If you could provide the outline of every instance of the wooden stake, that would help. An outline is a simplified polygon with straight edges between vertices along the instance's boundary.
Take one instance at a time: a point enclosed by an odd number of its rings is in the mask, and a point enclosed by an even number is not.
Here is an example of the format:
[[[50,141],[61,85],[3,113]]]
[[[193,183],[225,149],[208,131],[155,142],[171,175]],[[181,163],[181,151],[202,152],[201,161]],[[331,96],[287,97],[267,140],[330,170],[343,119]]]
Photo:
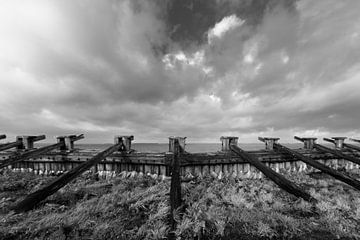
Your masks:
[[[180,207],[182,203],[181,194],[181,190],[180,169],[180,155],[182,152],[179,142],[179,138],[175,138],[174,137],[172,147],[173,145],[173,160],[171,166],[171,178],[170,199],[170,225],[171,229],[169,233],[168,239],[176,239],[175,233],[177,224],[175,218],[175,211]]]

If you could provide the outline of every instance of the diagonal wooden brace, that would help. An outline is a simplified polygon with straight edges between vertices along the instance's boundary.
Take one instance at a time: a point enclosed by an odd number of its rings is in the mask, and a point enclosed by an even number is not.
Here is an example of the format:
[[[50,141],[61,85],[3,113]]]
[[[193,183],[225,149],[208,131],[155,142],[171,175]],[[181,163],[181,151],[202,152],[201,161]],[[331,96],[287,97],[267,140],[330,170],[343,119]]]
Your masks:
[[[81,135],[75,135],[61,136],[57,136],[57,142],[62,144],[60,148],[60,150],[65,151],[70,151],[74,150],[74,142],[84,138],[84,134],[79,134]]]
[[[360,139],[349,138],[349,140],[359,143],[360,143]]]
[[[274,144],[277,143],[278,140],[280,140],[280,138],[271,138],[265,137],[267,138],[258,137],[259,140],[265,143],[265,148],[266,150],[270,150],[270,151],[274,150]]]
[[[34,147],[34,142],[42,140],[46,138],[46,136],[45,135],[31,136],[27,135],[23,135],[21,136],[17,136],[16,139],[17,142],[21,142],[20,143],[17,147],[17,150],[26,150],[33,149]]]

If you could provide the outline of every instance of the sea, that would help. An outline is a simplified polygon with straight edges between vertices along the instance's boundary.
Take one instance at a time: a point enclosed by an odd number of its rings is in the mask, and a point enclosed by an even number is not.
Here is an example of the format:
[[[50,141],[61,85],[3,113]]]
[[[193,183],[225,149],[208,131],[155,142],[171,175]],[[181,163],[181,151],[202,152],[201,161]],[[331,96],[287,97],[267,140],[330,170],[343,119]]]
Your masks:
[[[185,147],[186,151],[191,153],[214,152],[221,151],[221,143],[187,143]],[[154,152],[152,153],[161,152],[165,152],[169,151],[169,147],[168,143],[133,143],[131,148],[139,152]],[[107,144],[82,144],[78,143],[80,144],[75,144],[75,147],[80,149],[99,150],[103,150],[113,145],[109,143]],[[249,151],[256,150],[260,150],[265,148],[265,143],[242,143],[237,146],[243,149]],[[283,145],[294,149],[303,147],[303,144],[299,143],[288,143]]]

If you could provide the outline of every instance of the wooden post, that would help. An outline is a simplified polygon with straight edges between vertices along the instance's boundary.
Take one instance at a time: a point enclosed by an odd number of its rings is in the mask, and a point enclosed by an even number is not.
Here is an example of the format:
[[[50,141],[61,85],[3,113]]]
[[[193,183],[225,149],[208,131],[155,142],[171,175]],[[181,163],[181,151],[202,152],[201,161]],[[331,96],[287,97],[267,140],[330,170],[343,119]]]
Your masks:
[[[40,202],[45,199],[49,196],[53,194],[61,188],[66,185],[81,174],[111,154],[119,149],[122,143],[118,143],[97,154],[89,160],[85,162],[70,170],[69,172],[65,173],[43,188],[34,192],[30,194],[12,208],[17,213],[26,211],[30,210],[36,206]]]
[[[117,135],[119,136],[115,136],[114,141],[115,145],[116,144],[120,143],[121,145],[119,151],[124,152],[128,152],[128,153],[132,151],[131,146],[131,141],[134,140],[134,136],[130,135],[131,136],[127,136]]]
[[[265,138],[259,137],[258,139],[263,142],[265,142],[265,149],[270,151],[274,150],[273,149],[274,144],[281,138]]]
[[[221,151],[230,151],[230,145],[232,144],[237,145],[238,143],[238,137],[228,136],[222,136],[220,139],[222,144],[221,149]]]
[[[339,149],[343,149],[344,139],[345,141],[346,137],[332,137],[333,140],[334,138],[335,144],[335,148]]]
[[[173,152],[174,153],[178,150],[174,149],[176,148],[175,143],[176,141],[177,143],[181,153],[185,152],[186,141],[186,137],[177,137],[171,136],[173,137],[169,137],[169,152]]]
[[[317,138],[302,138],[303,140],[304,145],[304,149],[311,150],[313,150],[314,146],[316,143]]]
[[[57,141],[58,143],[62,143],[60,150],[65,151],[70,151],[74,150],[74,142],[84,138],[84,135],[82,134],[78,135],[74,135],[62,136],[57,136]]]
[[[176,239],[175,233],[176,229],[175,211],[182,205],[181,192],[180,167],[180,156],[184,151],[180,143],[182,143],[185,147],[185,138],[177,137],[170,137],[170,147],[173,152],[173,160],[171,166],[171,177],[170,200],[170,226],[171,228],[169,234],[168,239]]]
[[[34,148],[34,142],[45,139],[46,138],[45,135],[32,136],[24,135],[22,136],[17,136],[16,138],[18,142],[21,142],[21,144],[17,146],[17,150],[29,150]]]

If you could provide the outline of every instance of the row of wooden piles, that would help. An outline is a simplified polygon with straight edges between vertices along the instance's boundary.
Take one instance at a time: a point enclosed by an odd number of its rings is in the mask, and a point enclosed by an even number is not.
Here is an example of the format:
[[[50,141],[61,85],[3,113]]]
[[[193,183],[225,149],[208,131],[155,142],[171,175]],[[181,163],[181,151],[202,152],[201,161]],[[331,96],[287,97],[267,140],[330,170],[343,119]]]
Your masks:
[[[309,202],[314,202],[318,201],[308,193],[292,182],[288,180],[281,174],[279,169],[271,165],[271,163],[264,163],[258,158],[238,147],[238,137],[222,137],[222,152],[226,153],[228,157],[235,155],[241,159],[241,163],[233,160],[209,163],[205,164],[202,168],[210,167],[206,172],[208,172],[215,177],[219,178],[222,173],[227,177],[233,177],[237,178],[242,174],[246,174],[249,172],[258,172],[260,176],[264,175],[286,191]],[[259,138],[259,140],[264,142],[266,150],[270,151],[274,151],[287,156],[293,159],[289,164],[285,163],[285,169],[292,170],[298,170],[305,165],[296,165],[298,161],[323,172],[360,190],[360,182],[356,179],[343,172],[338,171],[330,164],[327,165],[315,160],[310,156],[313,150],[333,155],[333,158],[343,159],[359,166],[360,162],[358,155],[344,151],[343,148],[351,149],[351,151],[360,151],[360,147],[344,143],[345,138],[341,138],[323,139],[335,144],[335,149],[331,149],[325,146],[317,144],[315,138],[294,138],[304,143],[304,148],[310,151],[310,154],[303,154],[288,148],[278,143],[279,138]],[[134,136],[123,136],[115,138],[115,144],[103,151],[98,153],[86,161],[81,163],[72,169],[63,174],[55,180],[43,188],[30,194],[13,208],[16,212],[20,212],[30,210],[43,200],[83,173],[90,170],[93,166],[98,164],[112,154],[117,151],[124,155],[131,154],[131,142]],[[203,174],[202,170],[197,173],[192,166],[200,163],[188,160],[191,155],[185,151],[185,138],[177,137],[171,137],[169,144],[169,149],[172,154],[171,161],[166,163],[168,173],[171,177],[170,202],[171,210],[170,215],[172,231],[168,238],[173,238],[173,232],[177,226],[173,214],[182,205],[181,194],[181,175],[189,173],[194,176]],[[14,164],[27,159],[35,157],[50,151],[56,148],[73,148],[73,142],[82,138],[84,135],[73,135],[58,139],[58,143],[41,148],[20,153],[2,161],[0,165],[2,167]],[[33,141],[42,137],[24,137],[14,143],[9,143],[8,146],[20,146],[24,147],[33,145]],[[331,162],[335,165],[339,163]]]
[[[33,148],[34,143],[26,143],[33,139],[43,139],[44,136],[36,136],[18,137],[16,142],[26,139],[25,143],[19,144],[16,153],[12,152],[13,155],[3,155],[3,159],[0,163],[0,167],[7,166],[15,171],[22,172],[31,172],[42,175],[59,175],[71,170],[84,162],[89,160],[95,153],[74,152],[74,141],[81,139],[83,135],[62,136],[58,138],[58,143],[38,149]],[[260,178],[264,176],[254,165],[235,154],[231,153],[229,146],[230,140],[238,142],[236,137],[221,137],[222,147],[221,151],[216,153],[192,154],[186,153],[185,148],[185,138],[178,138],[181,146],[186,154],[183,154],[180,172],[181,176],[195,176],[200,178],[210,176],[218,178]],[[108,157],[91,167],[89,171],[97,173],[101,177],[113,177],[117,175],[125,176],[150,175],[154,177],[170,176],[169,165],[172,158],[173,146],[173,142],[175,138],[170,138],[169,145],[169,153],[138,153],[130,149],[133,136],[118,136],[114,139],[122,138],[126,151],[121,151]],[[265,141],[265,151],[260,153],[255,151],[249,152],[249,154],[260,160],[268,167],[279,173],[283,171],[290,172],[310,172],[315,170],[312,166],[288,154],[285,154],[274,149],[274,144],[266,143],[273,140],[276,144],[278,139],[269,139]],[[356,162],[349,161],[330,152],[314,149],[313,145],[309,145],[308,141],[314,141],[314,139],[304,139],[304,150],[297,150],[297,152],[310,157],[327,166],[337,169],[352,169],[360,167]],[[336,147],[335,151],[345,154],[349,157],[349,153],[356,157],[359,157],[359,151],[344,152],[342,148],[348,148],[343,145]],[[61,143],[69,143],[61,146]],[[70,139],[67,141],[61,140],[63,139]]]

